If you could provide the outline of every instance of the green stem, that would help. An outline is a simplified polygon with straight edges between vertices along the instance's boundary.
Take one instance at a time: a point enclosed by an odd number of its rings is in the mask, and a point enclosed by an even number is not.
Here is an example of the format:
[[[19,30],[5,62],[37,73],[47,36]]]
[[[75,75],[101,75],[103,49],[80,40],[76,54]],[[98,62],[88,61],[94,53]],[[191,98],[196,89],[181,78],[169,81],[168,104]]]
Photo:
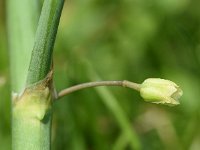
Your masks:
[[[20,2],[15,0],[7,0],[7,19],[8,39],[10,55],[10,63],[11,81],[11,85],[12,93],[15,93],[15,95],[19,95],[25,88],[28,69],[31,57],[31,52],[33,47],[35,34],[38,21],[39,17],[39,11],[40,9],[39,0],[32,0],[34,1],[26,0],[21,0]],[[22,121],[21,122],[22,118],[16,119],[15,115],[15,107],[13,104],[12,111],[12,150],[23,150],[23,148],[28,146],[24,146],[31,142],[25,141],[31,138],[22,136],[26,132],[30,132],[26,128],[31,126],[31,123],[28,121],[26,125],[26,120]],[[30,133],[26,133],[25,136],[29,134]]]
[[[52,71],[50,71],[51,64],[52,60],[52,54],[58,26],[62,9],[63,8],[64,0],[44,0],[43,6],[36,35],[34,47],[32,52],[32,56],[30,52],[31,47],[26,47],[27,52],[31,57],[31,61],[27,59],[26,62],[20,61],[22,66],[30,61],[29,70],[26,72],[22,72],[21,78],[23,78],[23,84],[22,88],[17,88],[17,93],[13,96],[12,107],[12,146],[13,150],[49,150],[51,145],[50,141],[51,137],[51,122],[52,92]],[[10,13],[15,4],[20,3],[18,2],[14,3],[14,0],[10,0],[8,4]],[[22,55],[20,51],[16,51],[19,60]],[[32,2],[27,0],[27,4],[31,9],[32,5]],[[10,14],[9,25],[10,25],[14,17]],[[27,23],[27,20],[22,20],[25,22],[21,22],[21,29],[23,23]],[[23,29],[25,33],[28,28],[25,27]],[[18,31],[15,38],[17,39],[17,35],[21,35]],[[26,86],[24,81],[26,78],[27,75]],[[12,29],[9,35],[12,36]],[[14,80],[19,78],[14,78],[15,73],[13,76]],[[19,39],[16,43],[21,41]],[[11,70],[16,68],[12,67]],[[13,44],[13,50],[15,47]],[[12,56],[14,57],[15,52]],[[13,64],[15,63],[13,59]],[[15,25],[15,22],[12,23]],[[23,13],[26,14],[26,12]]]
[[[35,34],[38,21],[39,17],[39,0],[20,0],[20,2],[15,0],[8,0],[7,3],[7,19],[8,39],[10,55],[11,81],[11,87],[13,92],[18,93],[22,92],[25,87],[27,74],[28,73],[28,69],[31,57],[31,52],[33,47]]]
[[[27,86],[29,86],[45,78],[48,73],[50,70],[52,61],[52,57],[53,49],[56,37],[58,26],[62,10],[64,4],[64,0],[45,0],[43,6],[42,11],[37,30],[35,42],[29,67],[27,81]]]

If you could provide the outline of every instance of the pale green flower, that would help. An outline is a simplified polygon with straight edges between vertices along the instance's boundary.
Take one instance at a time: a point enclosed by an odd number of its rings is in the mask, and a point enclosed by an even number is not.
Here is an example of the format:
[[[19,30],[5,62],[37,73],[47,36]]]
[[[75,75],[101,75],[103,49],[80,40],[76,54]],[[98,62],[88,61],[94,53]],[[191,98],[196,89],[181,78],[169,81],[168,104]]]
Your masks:
[[[172,106],[180,104],[178,99],[182,96],[183,93],[179,86],[177,85],[173,82],[172,81],[158,78],[150,78],[148,79],[147,79],[141,84],[140,89],[140,94],[141,96],[145,101],[154,103],[159,104],[163,104]]]

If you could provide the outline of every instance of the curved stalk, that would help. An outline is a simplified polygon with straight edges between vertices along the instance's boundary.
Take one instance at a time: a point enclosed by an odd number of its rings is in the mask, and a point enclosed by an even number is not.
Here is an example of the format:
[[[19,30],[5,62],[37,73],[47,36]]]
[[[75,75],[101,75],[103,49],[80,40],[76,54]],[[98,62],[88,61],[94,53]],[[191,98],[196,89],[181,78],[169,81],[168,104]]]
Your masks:
[[[122,81],[101,81],[89,82],[76,85],[65,89],[59,92],[57,97],[55,98],[58,99],[64,96],[74,92],[77,91],[88,88],[102,86],[118,86],[127,87],[133,89],[137,91],[139,91],[140,87],[140,84],[139,84],[132,82],[124,80]]]

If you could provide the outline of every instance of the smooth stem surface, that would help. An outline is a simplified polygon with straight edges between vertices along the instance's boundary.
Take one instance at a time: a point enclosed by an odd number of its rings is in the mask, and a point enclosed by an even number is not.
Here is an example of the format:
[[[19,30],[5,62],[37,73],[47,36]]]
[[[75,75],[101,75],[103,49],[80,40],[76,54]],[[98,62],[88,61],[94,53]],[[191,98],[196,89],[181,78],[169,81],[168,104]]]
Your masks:
[[[93,87],[104,86],[118,86],[127,87],[138,91],[140,88],[140,84],[139,84],[132,82],[124,80],[125,81],[101,81],[91,82],[79,84],[65,89],[59,92],[58,95],[58,99],[64,96],[74,92],[80,90]]]
[[[22,0],[18,1],[14,0],[8,0],[6,1],[7,7],[7,25],[8,33],[9,53],[10,59],[11,87],[13,92],[18,93],[22,92],[22,91],[25,87],[28,70],[29,65],[31,57],[31,52],[33,47],[35,34],[39,18],[39,14],[40,6],[39,1],[41,0]]]
[[[51,142],[51,122],[52,92],[52,71],[50,71],[50,68],[52,60],[52,51],[55,40],[57,30],[62,9],[63,8],[64,0],[44,0],[42,11],[38,27],[34,46],[31,57],[31,61],[29,67],[25,90],[20,93],[18,93],[13,97],[12,106],[12,146],[13,150],[50,150]],[[32,4],[29,0],[29,7],[33,7],[30,5]],[[22,56],[19,51],[18,55]],[[27,22],[24,20],[24,24]],[[23,30],[26,30],[25,26]],[[12,23],[15,25],[15,22]],[[26,12],[23,13],[26,14]]]
[[[35,34],[39,18],[40,6],[39,0],[32,0],[34,1],[26,0],[22,0],[18,1],[14,0],[6,0],[7,12],[7,23],[9,51],[10,63],[11,83],[11,87],[12,93],[19,95],[25,88],[28,69],[31,57],[31,52],[33,47]],[[12,105],[12,149],[17,150],[17,149],[21,150],[28,144],[26,140],[31,140],[26,136],[28,135],[32,136],[31,133],[26,133],[28,134],[23,135],[24,132],[28,132],[33,130],[28,130],[27,126],[31,127],[32,123],[22,118],[17,119],[15,116],[16,115],[15,110],[15,105]],[[27,112],[22,112],[25,114]],[[14,101],[12,98],[12,102]]]
[[[45,0],[43,5],[42,12],[40,17],[39,24],[37,30],[34,47],[32,53],[31,59],[28,72],[27,82],[27,86],[29,86],[45,78],[50,70],[52,61],[52,57],[53,49],[56,37],[58,27],[61,14],[64,3],[64,0]]]

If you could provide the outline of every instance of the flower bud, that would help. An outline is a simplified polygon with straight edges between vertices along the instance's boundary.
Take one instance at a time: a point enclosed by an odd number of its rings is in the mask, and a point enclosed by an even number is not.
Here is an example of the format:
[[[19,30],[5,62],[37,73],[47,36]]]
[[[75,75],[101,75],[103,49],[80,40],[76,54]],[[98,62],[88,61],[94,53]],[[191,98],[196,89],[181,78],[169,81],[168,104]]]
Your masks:
[[[140,94],[141,96],[145,101],[154,103],[159,104],[163,104],[171,106],[178,105],[179,103],[178,99],[182,96],[183,93],[181,89],[173,82],[168,80],[157,78],[148,78],[150,79],[146,79],[141,85],[140,90]]]

